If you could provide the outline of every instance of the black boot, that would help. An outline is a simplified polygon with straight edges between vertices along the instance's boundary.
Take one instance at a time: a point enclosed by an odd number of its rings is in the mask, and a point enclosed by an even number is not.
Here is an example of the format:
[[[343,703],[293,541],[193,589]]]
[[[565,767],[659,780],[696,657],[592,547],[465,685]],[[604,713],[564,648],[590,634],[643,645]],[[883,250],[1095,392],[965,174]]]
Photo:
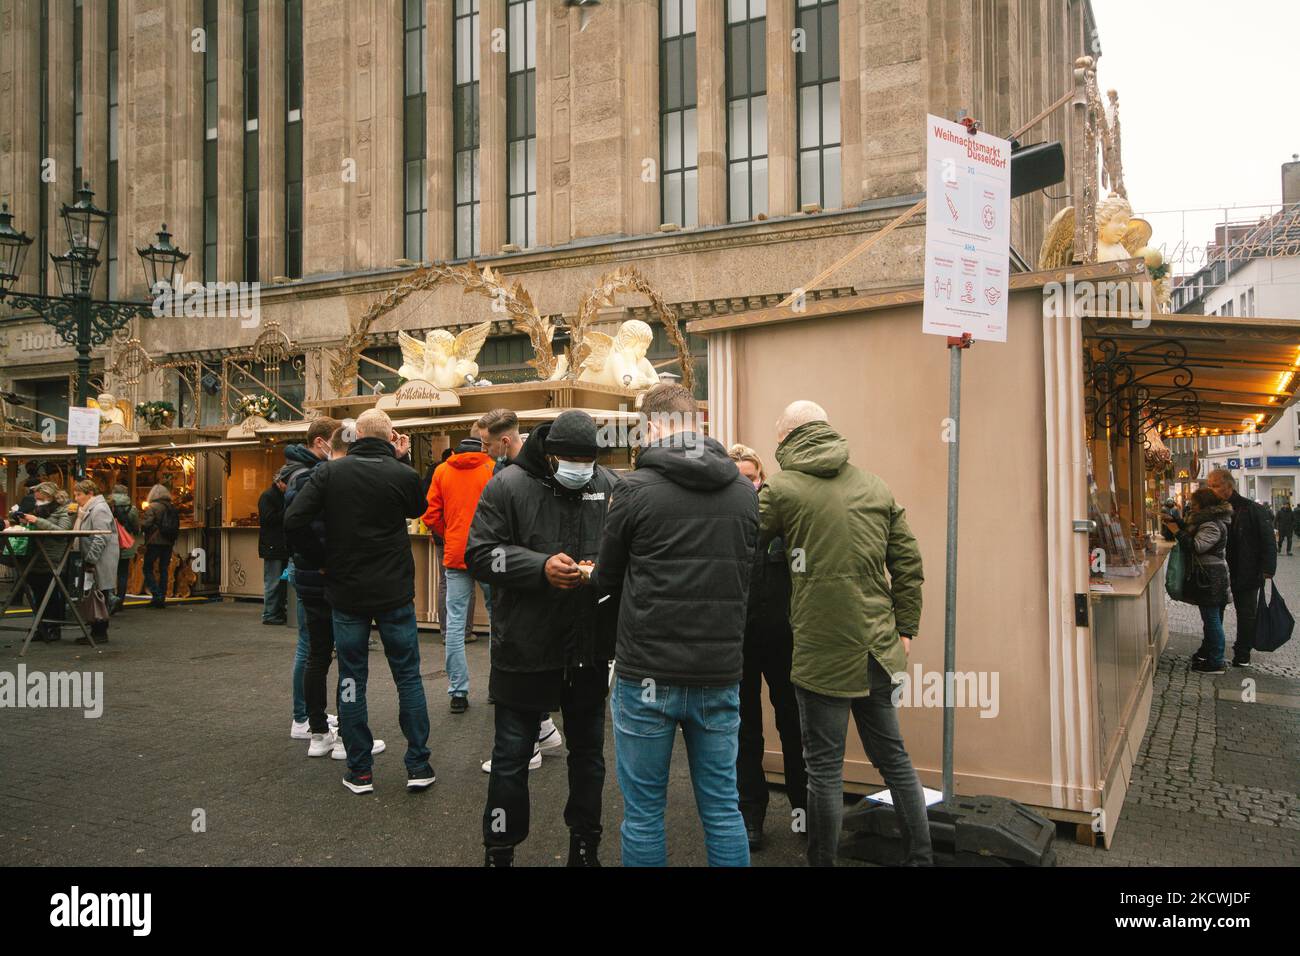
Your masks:
[[[571,867],[601,867],[598,857],[599,835],[589,834],[582,834],[571,830],[569,858],[566,866]]]
[[[485,868],[504,868],[513,867],[514,847],[487,847],[485,851]]]

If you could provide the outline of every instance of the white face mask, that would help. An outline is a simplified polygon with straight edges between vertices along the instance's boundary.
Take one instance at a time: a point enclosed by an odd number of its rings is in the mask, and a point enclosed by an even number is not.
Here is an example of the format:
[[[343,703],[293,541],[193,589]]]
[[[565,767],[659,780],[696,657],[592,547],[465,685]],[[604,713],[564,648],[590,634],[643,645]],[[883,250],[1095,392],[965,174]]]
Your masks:
[[[564,486],[572,490],[576,490],[586,485],[591,479],[594,473],[594,462],[584,463],[556,460],[555,478]]]

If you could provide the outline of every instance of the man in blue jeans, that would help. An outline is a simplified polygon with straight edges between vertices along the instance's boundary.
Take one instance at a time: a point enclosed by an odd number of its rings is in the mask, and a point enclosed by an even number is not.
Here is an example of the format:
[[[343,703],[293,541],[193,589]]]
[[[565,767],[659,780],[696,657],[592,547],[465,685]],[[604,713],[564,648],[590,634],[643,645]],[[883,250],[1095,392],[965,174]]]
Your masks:
[[[326,600],[331,608],[334,638],[339,665],[339,728],[347,753],[348,773],[342,783],[354,793],[373,793],[373,737],[369,728],[366,701],[369,633],[376,624],[399,696],[399,723],[409,745],[405,757],[408,790],[424,790],[435,782],[428,745],[429,723],[426,698],[420,676],[420,660],[414,604],[414,563],[409,544],[407,520],[424,514],[425,500],[419,474],[398,459],[409,459],[409,437],[397,435],[386,413],[371,408],[356,419],[356,439],[344,457],[314,466],[310,479],[294,498],[285,514],[285,530],[295,551],[303,554],[315,568],[324,568]],[[316,518],[323,519],[324,541],[310,528]]]
[[[719,443],[697,431],[695,399],[689,390],[677,384],[660,384],[647,392],[641,405],[647,441],[638,456],[636,469],[613,493],[594,573],[598,588],[620,600],[616,644],[616,682],[611,699],[618,781],[625,802],[620,844],[624,866],[663,866],[667,861],[664,821],[671,756],[678,726],[682,728],[698,810],[704,830],[710,866],[748,866],[749,848],[736,785],[742,652],[752,557],[757,537],[758,509],[753,487]]]

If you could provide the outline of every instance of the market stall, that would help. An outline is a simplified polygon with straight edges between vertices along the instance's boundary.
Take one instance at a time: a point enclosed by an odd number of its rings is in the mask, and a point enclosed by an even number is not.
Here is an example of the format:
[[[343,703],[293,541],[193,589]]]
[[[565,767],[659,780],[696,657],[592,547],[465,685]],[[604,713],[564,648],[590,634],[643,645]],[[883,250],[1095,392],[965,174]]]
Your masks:
[[[1100,312],[1069,296],[1058,314],[1044,305],[1067,282],[1147,283],[1142,260],[1123,260],[1011,276],[1006,343],[976,343],[964,360],[956,670],[970,693],[956,711],[956,792],[1006,796],[1087,828],[1100,819],[1109,846],[1149,715],[1155,660],[1167,637],[1162,572],[1169,547],[1154,536],[1153,481],[1145,454],[1146,430],[1239,429],[1248,417],[1263,431],[1295,397],[1300,349],[1300,321],[1236,320]],[[921,334],[924,290],[918,287],[807,304],[806,310],[764,309],[692,322],[688,330],[710,336],[710,363],[725,363],[729,374],[710,375],[710,411],[719,441],[744,441],[776,469],[774,422],[790,400],[815,399],[848,441],[854,463],[881,476],[890,486],[920,544],[926,571],[922,625],[908,661],[912,689],[942,678],[949,358],[942,338]],[[901,721],[909,751],[926,787],[940,788],[943,709],[914,690],[904,697]],[[844,776],[853,788],[876,787],[880,778],[851,734]],[[1104,554],[1106,574],[1090,576],[1094,550]],[[765,766],[779,780],[780,754],[770,749]],[[780,740],[768,714],[768,747]]]

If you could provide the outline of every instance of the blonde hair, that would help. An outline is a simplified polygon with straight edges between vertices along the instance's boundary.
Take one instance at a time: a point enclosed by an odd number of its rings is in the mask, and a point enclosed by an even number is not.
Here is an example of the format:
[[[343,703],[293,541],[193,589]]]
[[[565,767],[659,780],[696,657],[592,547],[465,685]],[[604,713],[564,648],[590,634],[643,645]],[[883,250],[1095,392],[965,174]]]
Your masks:
[[[393,432],[391,419],[383,410],[372,408],[361,413],[356,420],[355,429],[358,438],[373,437],[387,440]]]
[[[77,481],[74,485],[74,489],[82,494],[91,495],[97,495],[101,494],[101,490],[95,481],[87,478]]]
[[[728,453],[730,459],[738,463],[744,461],[751,463],[757,469],[760,482],[765,482],[766,478],[765,471],[762,460],[752,448],[743,444],[737,443],[730,446]]]
[[[155,484],[150,490],[147,496],[147,501],[151,503],[158,500],[171,501],[171,494],[168,488],[161,484]]]

